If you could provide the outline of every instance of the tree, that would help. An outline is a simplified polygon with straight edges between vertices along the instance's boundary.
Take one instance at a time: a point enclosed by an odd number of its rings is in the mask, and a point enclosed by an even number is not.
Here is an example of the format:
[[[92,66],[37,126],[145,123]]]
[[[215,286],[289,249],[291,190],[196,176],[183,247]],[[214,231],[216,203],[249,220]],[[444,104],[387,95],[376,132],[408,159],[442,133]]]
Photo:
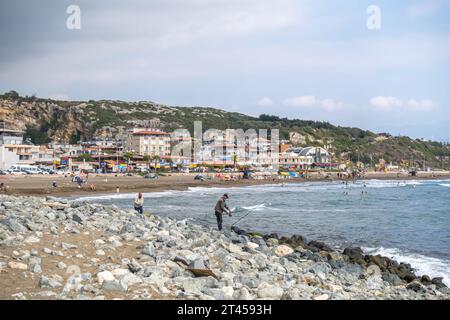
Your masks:
[[[151,158],[149,155],[144,155],[143,160],[144,161],[147,163],[147,169],[150,170],[150,163],[152,159]]]
[[[237,163],[239,159],[237,154],[235,152],[232,158],[233,160],[234,169],[236,172]]]
[[[83,160],[88,162],[93,161],[93,159],[91,155],[89,154],[81,154],[77,159],[77,161],[83,161]]]
[[[8,92],[3,95],[4,98],[7,99],[15,100],[19,98],[20,97],[18,93],[19,92],[17,92],[13,90],[12,90]]]
[[[160,156],[156,155],[152,157],[153,162],[154,160],[155,166],[155,173],[157,170],[157,165],[160,161],[161,160]]]
[[[123,155],[123,158],[127,161],[128,165],[131,159],[132,157],[133,159],[134,153],[129,151],[127,153],[126,151]]]
[[[29,126],[27,126],[24,136],[24,139],[30,139],[33,144],[38,145],[46,144],[46,143],[50,142],[50,138],[48,136],[46,128],[41,128],[41,129]]]

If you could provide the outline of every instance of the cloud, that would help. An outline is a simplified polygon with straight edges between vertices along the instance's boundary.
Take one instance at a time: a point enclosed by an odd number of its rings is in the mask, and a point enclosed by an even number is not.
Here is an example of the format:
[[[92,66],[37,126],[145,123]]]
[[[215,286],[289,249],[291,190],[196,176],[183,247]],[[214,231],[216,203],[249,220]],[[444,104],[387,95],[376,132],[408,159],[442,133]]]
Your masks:
[[[385,111],[401,110],[404,111],[430,111],[436,108],[436,104],[434,101],[427,99],[418,100],[416,99],[410,99],[404,103],[400,98],[389,96],[378,96],[372,98],[370,102],[372,107],[376,110]]]
[[[401,107],[404,103],[399,99],[395,97],[389,96],[376,96],[378,97],[373,97],[370,102],[372,107],[379,110],[392,110],[392,109]]]
[[[294,107],[314,107],[330,112],[335,111],[351,105],[332,99],[328,98],[320,100],[316,96],[310,95],[308,96],[301,96],[290,98],[284,100],[284,105]]]
[[[314,96],[299,96],[297,97],[289,98],[285,100],[284,99],[284,104],[288,106],[295,107],[307,107],[314,106],[316,103],[316,97]]]
[[[407,108],[413,111],[430,111],[436,108],[436,104],[434,101],[430,100],[420,100],[410,99],[406,104]]]
[[[274,104],[272,100],[268,97],[264,97],[262,98],[255,103],[257,106],[264,107],[272,106]]]

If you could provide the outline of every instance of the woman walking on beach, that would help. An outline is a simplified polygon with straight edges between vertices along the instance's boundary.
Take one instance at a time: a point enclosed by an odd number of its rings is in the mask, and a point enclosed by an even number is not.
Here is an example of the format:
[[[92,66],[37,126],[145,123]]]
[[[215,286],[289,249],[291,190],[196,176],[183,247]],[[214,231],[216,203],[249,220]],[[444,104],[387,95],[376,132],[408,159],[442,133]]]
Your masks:
[[[141,214],[143,214],[143,206],[144,200],[143,196],[141,192],[140,191],[135,199],[134,205],[134,209]]]

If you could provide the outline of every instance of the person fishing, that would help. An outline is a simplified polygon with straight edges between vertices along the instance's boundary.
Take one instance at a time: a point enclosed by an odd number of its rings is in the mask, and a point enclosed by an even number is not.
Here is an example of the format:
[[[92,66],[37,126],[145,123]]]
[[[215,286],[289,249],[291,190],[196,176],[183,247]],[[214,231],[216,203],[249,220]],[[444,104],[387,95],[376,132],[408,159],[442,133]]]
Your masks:
[[[140,191],[135,199],[134,204],[134,209],[141,214],[143,214],[143,208],[144,200],[143,196],[141,192]]]
[[[221,231],[222,229],[222,221],[223,223],[222,216],[223,212],[227,212],[227,213],[230,217],[232,216],[231,211],[228,206],[227,207],[226,201],[229,197],[227,193],[225,193],[217,202],[214,209],[215,209],[215,213],[217,220],[218,230]]]

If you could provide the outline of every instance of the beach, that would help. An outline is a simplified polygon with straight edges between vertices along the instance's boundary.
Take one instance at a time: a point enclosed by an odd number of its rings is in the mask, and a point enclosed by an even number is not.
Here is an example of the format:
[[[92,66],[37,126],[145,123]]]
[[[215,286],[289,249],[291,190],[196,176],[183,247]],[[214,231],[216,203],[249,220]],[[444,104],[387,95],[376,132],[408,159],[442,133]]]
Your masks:
[[[337,176],[337,173],[331,173],[328,178],[326,173],[313,173],[309,174],[308,178],[298,178],[280,179],[276,178],[258,179],[227,181],[214,177],[211,173],[212,179],[203,181],[198,180],[194,180],[195,174],[165,174],[156,180],[148,179],[135,175],[131,176],[110,174],[90,174],[88,181],[80,189],[70,176],[65,177],[60,175],[26,175],[22,176],[6,175],[0,176],[0,182],[2,182],[7,186],[8,190],[4,193],[12,195],[28,195],[43,196],[47,195],[66,196],[101,194],[115,193],[146,192],[159,192],[169,190],[186,190],[191,187],[228,187],[245,186],[286,183],[298,183],[302,182],[340,180]],[[364,175],[364,179],[404,180],[427,179],[443,179],[450,178],[450,172],[446,171],[438,171],[434,172],[418,172],[417,176],[413,177],[404,173],[400,174],[395,172],[389,173],[382,172],[368,173]],[[51,187],[54,180],[57,184],[57,188]],[[95,190],[91,190],[90,185],[95,185]],[[116,191],[119,186],[119,192]]]
[[[116,206],[50,197],[17,197],[1,195],[0,203],[0,299],[74,299],[81,300],[136,299],[252,300],[256,299],[275,300],[304,300],[397,299],[420,300],[450,299],[450,291],[439,277],[416,276],[410,266],[379,255],[365,255],[359,248],[351,247],[336,251],[325,243],[300,236],[282,237],[250,233],[238,228],[220,232],[185,219],[180,220],[154,215],[139,216],[132,210],[121,209]]]

